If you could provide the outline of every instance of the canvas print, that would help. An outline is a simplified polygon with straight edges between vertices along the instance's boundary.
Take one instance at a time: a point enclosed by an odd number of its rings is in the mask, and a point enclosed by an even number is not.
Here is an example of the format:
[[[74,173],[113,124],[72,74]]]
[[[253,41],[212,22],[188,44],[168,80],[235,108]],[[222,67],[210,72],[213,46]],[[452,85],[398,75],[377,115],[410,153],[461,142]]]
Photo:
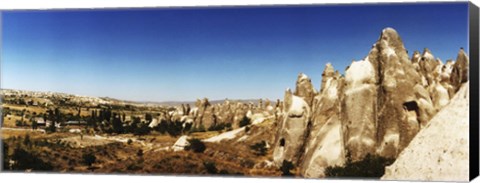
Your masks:
[[[329,179],[434,180],[458,181],[469,180],[469,4],[465,2],[448,3],[370,4],[331,5],[190,7],[150,8],[22,10],[6,10],[1,12],[1,95],[2,172],[206,176],[287,177]]]

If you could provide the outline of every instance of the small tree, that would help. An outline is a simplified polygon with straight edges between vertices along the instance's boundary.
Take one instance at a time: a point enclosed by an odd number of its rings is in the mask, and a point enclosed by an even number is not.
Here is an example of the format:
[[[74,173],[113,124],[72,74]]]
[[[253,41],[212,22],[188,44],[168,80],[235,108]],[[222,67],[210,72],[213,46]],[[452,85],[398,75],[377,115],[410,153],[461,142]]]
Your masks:
[[[24,139],[23,144],[26,146],[30,146],[31,144],[31,140],[29,134],[27,134]]]
[[[217,170],[215,162],[205,161],[207,162],[203,162],[203,164],[205,168],[209,174],[217,174],[218,172],[218,168]]]
[[[155,127],[154,126],[154,130],[162,134],[165,134],[167,131],[168,126],[168,122],[167,121],[162,119],[159,124]]]
[[[205,151],[206,147],[204,143],[200,140],[195,138],[188,140],[189,141],[189,145],[184,148],[187,150],[192,150],[194,152],[199,153],[203,153]]]
[[[83,159],[83,163],[88,166],[91,167],[92,164],[95,163],[96,160],[96,156],[92,153],[86,153],[88,154],[84,154],[82,157]]]
[[[380,156],[367,154],[362,160],[353,162],[351,158],[349,152],[347,155],[347,160],[344,166],[330,166],[325,169],[325,175],[328,177],[370,177],[379,178],[384,175],[385,167],[393,163],[395,159],[385,158]]]
[[[182,132],[182,130],[183,126],[182,128],[183,123],[178,121],[174,122],[172,122],[168,124],[168,126],[167,131],[169,135],[173,136],[177,136],[181,134]]]
[[[267,149],[266,145],[267,145],[265,141],[260,141],[262,142],[255,143],[255,144],[250,146],[250,148],[255,152],[253,153],[257,155],[258,156],[262,156],[266,155]]]
[[[197,129],[198,132],[206,132],[205,126],[202,124],[201,123]]]
[[[120,118],[116,116],[115,116],[112,122],[112,127],[115,133],[120,134],[124,132],[124,129],[123,124]]]
[[[15,125],[18,127],[23,126],[23,122],[20,120],[16,120]]]
[[[52,170],[53,166],[39,158],[38,157],[38,156],[31,153],[20,147],[17,147],[14,151],[11,157],[11,159],[15,162],[12,167],[13,170],[25,170],[29,169],[36,170]]]
[[[294,169],[294,166],[292,162],[285,160],[282,163],[282,167],[281,165],[280,169],[282,172],[282,176],[293,176],[293,174],[291,172],[292,169]]]
[[[145,119],[147,122],[151,122],[153,119],[152,115],[150,113],[146,113],[145,115]]]
[[[51,122],[51,123],[45,130],[48,132],[52,133],[56,132],[56,129],[55,122]]]
[[[3,146],[2,149],[2,154],[1,154],[3,157],[2,166],[2,170],[7,170],[9,169],[8,156],[8,144],[6,144],[3,140],[2,143]]]
[[[36,120],[34,118],[32,121],[32,129],[35,130],[38,128],[38,124]]]
[[[139,157],[143,157],[143,153],[144,154],[142,149],[139,149],[137,152],[137,156]]]
[[[135,128],[134,131],[134,135],[136,135],[141,136],[146,135],[150,133],[150,126],[149,128],[148,124],[144,123],[139,124],[139,127]]]
[[[250,119],[246,116],[244,116],[241,121],[240,120],[239,127],[241,127],[246,126],[250,124]]]

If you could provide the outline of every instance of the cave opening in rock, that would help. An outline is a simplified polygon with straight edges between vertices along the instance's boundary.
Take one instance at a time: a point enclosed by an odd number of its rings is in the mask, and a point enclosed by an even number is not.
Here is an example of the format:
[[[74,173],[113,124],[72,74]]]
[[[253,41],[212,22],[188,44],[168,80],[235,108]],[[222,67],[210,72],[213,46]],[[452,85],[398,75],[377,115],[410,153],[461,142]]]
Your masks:
[[[408,111],[418,111],[419,108],[417,102],[415,101],[410,101],[403,103],[404,108]]]
[[[283,137],[280,141],[280,147],[284,147],[285,145],[285,140]]]

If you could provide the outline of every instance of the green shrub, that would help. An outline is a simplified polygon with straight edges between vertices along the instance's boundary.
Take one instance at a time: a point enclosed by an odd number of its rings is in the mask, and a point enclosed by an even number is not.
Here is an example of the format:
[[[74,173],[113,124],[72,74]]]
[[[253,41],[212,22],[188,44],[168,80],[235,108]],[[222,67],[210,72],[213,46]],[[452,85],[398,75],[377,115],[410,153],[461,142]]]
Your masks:
[[[16,120],[15,123],[16,126],[19,127],[23,126],[23,122],[20,120]]]
[[[331,166],[326,168],[325,173],[326,177],[362,177],[379,178],[384,175],[385,167],[392,164],[394,161],[394,159],[386,158],[380,156],[367,154],[364,159],[354,162],[351,160],[350,155],[347,155],[347,160],[344,166]]]
[[[137,152],[137,156],[139,157],[143,157],[143,153],[144,154],[142,149],[139,149]]]
[[[2,170],[7,170],[9,169],[8,158],[9,160],[8,155],[8,145],[2,141],[1,144],[2,142],[2,151],[1,155],[3,156],[2,166]]]
[[[87,153],[82,156],[83,160],[83,163],[88,166],[91,166],[94,162],[95,164],[96,159],[95,155],[92,153]]]
[[[56,127],[54,122],[52,122],[51,125],[46,128],[45,131],[49,133],[53,133],[56,132]]]
[[[134,135],[141,136],[146,135],[150,133],[150,127],[147,125],[149,124],[143,123],[138,126],[140,127],[135,128],[134,131]]]
[[[245,116],[244,116],[240,122],[239,125],[239,127],[241,127],[245,126],[250,125],[251,122],[249,118]]]
[[[203,153],[205,151],[206,147],[205,144],[200,140],[195,138],[193,139],[187,140],[189,141],[189,145],[185,147],[185,150],[192,150],[194,152],[199,153]]]
[[[208,129],[208,131],[220,131],[226,129],[231,128],[231,124],[229,123],[219,123],[217,124],[211,125]]]
[[[206,132],[205,128],[203,124],[202,124],[197,127],[195,127],[191,128],[190,133],[199,132]]]
[[[285,160],[282,162],[282,166],[280,168],[281,173],[282,171],[282,176],[293,176],[293,174],[291,172],[292,169],[294,169],[294,166],[292,162]]]
[[[27,170],[27,169],[44,171],[53,170],[53,166],[39,158],[38,157],[37,155],[31,153],[20,147],[17,147],[14,151],[11,157],[11,159],[15,162],[12,167],[13,170]]]
[[[267,151],[266,145],[267,145],[265,141],[260,141],[262,142],[255,143],[255,144],[250,146],[250,149],[254,151],[254,155],[255,154],[258,156],[262,156],[266,155]]]
[[[27,134],[24,139],[23,142],[24,145],[26,146],[30,146],[31,145],[31,141],[30,136],[31,135]]]
[[[244,128],[245,133],[248,133],[251,128],[249,127],[251,126],[245,126],[245,130]]]
[[[135,163],[133,163],[127,166],[127,170],[134,171],[140,170],[143,168],[141,166]]]
[[[169,123],[167,130],[167,133],[170,135],[175,137],[181,134],[182,134],[183,127],[183,123],[178,121],[173,122]]]
[[[217,174],[218,170],[216,167],[216,166],[215,162],[211,162],[207,161],[208,162],[203,162],[203,164],[205,168],[209,174]]]

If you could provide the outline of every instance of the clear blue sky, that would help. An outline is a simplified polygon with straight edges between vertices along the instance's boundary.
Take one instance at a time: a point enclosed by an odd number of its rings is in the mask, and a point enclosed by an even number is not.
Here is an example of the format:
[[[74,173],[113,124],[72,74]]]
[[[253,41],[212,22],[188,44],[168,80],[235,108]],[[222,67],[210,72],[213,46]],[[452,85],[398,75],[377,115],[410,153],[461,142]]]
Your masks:
[[[320,87],[321,75],[326,63],[330,62],[343,73],[352,60],[359,60],[365,57],[385,27],[393,27],[398,31],[410,53],[428,46],[434,55],[444,60],[455,58],[460,47],[468,48],[468,3],[434,3],[410,5],[368,5],[264,7],[184,8],[158,9],[65,10],[33,11],[2,11],[1,88],[62,92],[92,96],[107,96],[122,99],[140,101],[187,101],[205,97],[212,99],[235,99],[282,98],[286,87],[294,88],[298,73],[303,72],[310,76],[316,88]]]

